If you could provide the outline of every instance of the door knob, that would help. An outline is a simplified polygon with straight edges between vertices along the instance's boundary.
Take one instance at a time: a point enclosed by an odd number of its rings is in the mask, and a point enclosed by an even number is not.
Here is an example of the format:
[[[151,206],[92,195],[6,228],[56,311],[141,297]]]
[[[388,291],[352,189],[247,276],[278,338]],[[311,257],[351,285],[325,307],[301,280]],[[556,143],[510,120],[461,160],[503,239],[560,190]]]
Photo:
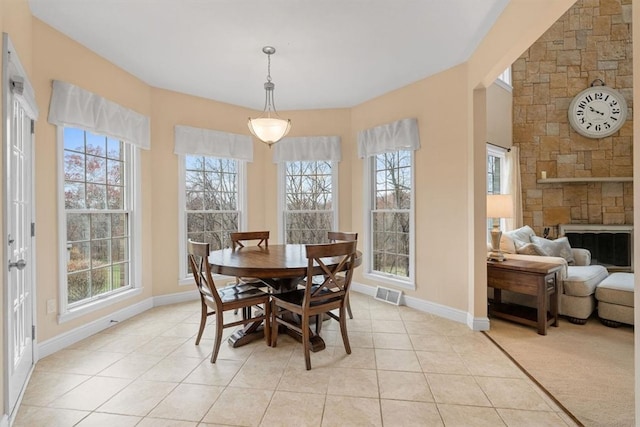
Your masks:
[[[25,268],[26,267],[26,263],[24,259],[21,259],[15,262],[9,262],[9,264],[8,266],[9,270],[14,267],[18,268],[18,270],[21,270]]]

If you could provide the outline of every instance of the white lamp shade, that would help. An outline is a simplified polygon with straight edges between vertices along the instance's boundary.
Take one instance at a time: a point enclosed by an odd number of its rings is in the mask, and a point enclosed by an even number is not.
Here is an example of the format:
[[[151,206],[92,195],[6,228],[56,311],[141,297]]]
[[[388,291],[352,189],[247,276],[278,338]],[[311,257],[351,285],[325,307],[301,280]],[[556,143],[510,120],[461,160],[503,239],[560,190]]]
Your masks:
[[[266,118],[249,119],[248,124],[249,129],[253,135],[263,142],[270,144],[277,142],[285,136],[286,136],[291,127],[291,121],[277,118],[266,117]]]
[[[513,217],[513,200],[510,194],[491,194],[487,196],[487,218],[509,218]]]

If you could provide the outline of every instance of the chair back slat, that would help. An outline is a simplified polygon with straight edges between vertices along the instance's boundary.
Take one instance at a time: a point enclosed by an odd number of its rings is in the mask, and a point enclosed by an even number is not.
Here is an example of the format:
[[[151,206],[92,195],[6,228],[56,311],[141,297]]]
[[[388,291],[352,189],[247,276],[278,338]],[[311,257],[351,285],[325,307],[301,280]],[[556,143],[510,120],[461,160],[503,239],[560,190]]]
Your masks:
[[[346,242],[312,245],[306,245],[306,255],[308,259],[307,277],[305,294],[303,305],[308,307],[314,302],[337,298],[341,298],[348,292],[352,277],[356,252],[357,241],[344,241]],[[319,277],[323,277],[323,283],[313,282],[314,274],[317,278],[317,271],[314,270],[319,266],[324,273]],[[346,272],[344,278],[338,275],[339,272]]]
[[[232,247],[234,250],[237,248],[245,247],[245,243],[251,241],[258,241],[257,246],[261,246],[263,245],[268,248],[268,241],[270,233],[269,231],[249,231],[245,232],[230,232],[230,238],[232,243]]]
[[[341,241],[358,241],[358,233],[356,232],[329,231],[328,231],[327,236],[330,243],[340,242]]]
[[[215,304],[217,308],[221,308],[222,301],[217,291],[211,272],[211,268],[208,259],[210,251],[210,244],[197,242],[188,240],[188,256],[196,286],[203,297]]]

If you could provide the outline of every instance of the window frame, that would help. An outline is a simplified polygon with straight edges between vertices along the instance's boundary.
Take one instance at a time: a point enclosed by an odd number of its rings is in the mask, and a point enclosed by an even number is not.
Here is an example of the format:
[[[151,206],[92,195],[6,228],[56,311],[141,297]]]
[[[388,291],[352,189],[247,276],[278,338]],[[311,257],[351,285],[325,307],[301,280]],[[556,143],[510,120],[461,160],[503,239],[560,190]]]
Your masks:
[[[287,234],[286,223],[286,216],[287,212],[286,205],[286,164],[292,162],[302,162],[297,160],[293,161],[286,161],[278,162],[278,204],[277,208],[279,213],[279,240],[285,244],[287,243],[286,238]],[[339,229],[339,162],[332,160],[310,160],[305,162],[329,162],[331,165],[331,171],[332,201],[333,211],[332,220],[333,224],[332,228],[335,230]]]
[[[489,156],[495,157],[500,159],[500,182],[498,191],[490,192],[487,185],[487,195],[492,194],[504,194],[506,187],[506,182],[505,178],[506,170],[506,161],[507,149],[488,144],[486,146],[486,160],[485,160],[487,167],[486,174],[487,184],[488,182],[490,172],[488,167],[489,161]],[[491,230],[493,227],[493,219],[487,217],[487,243],[491,243]],[[499,220],[501,230],[506,230],[506,223],[507,219],[501,217]]]
[[[182,154],[178,154],[178,207],[179,265],[179,278],[178,282],[180,286],[193,286],[193,275],[188,273],[187,256],[187,241],[186,218],[186,155]],[[228,159],[236,162],[237,170],[238,207],[239,213],[238,223],[239,231],[246,230],[247,226],[247,161],[235,159]],[[198,156],[214,158],[220,158],[222,157],[196,154],[192,156]]]
[[[410,290],[416,290],[415,269],[415,256],[416,251],[415,238],[415,197],[416,193],[415,182],[415,150],[395,150],[392,152],[407,151],[411,158],[410,164],[411,172],[411,184],[409,218],[409,275],[405,278],[392,274],[373,270],[373,252],[374,239],[372,215],[374,209],[376,186],[376,168],[375,164],[378,155],[372,155],[366,158],[364,170],[365,175],[364,180],[364,201],[365,205],[364,214],[364,225],[368,235],[366,242],[367,249],[363,258],[363,276],[368,279],[373,280],[394,286]]]
[[[142,227],[140,163],[140,148],[134,144],[123,142],[126,146],[124,175],[128,193],[125,205],[129,207],[129,249],[130,253],[129,278],[130,282],[128,286],[91,299],[84,303],[71,306],[68,302],[67,263],[67,214],[65,204],[64,132],[65,126],[57,126],[57,135],[58,195],[58,228],[59,236],[58,240],[59,284],[58,311],[58,322],[63,323],[135,296],[142,293],[142,271],[141,267],[142,253],[140,238]],[[107,137],[106,135],[70,126],[68,128],[78,129],[95,134]]]
[[[508,68],[507,68],[496,78],[495,83],[499,86],[510,92],[512,92],[513,88],[512,83],[512,70],[510,65]]]

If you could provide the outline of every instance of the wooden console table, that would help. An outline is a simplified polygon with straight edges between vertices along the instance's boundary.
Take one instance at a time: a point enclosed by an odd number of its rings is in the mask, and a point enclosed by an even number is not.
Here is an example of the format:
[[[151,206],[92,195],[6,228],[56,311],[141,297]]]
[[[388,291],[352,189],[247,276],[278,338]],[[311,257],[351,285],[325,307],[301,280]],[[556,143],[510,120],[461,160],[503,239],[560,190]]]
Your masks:
[[[559,296],[557,285],[562,266],[558,264],[511,259],[500,262],[487,261],[487,286],[494,288],[494,299],[489,309],[489,314],[501,318],[532,326],[537,326],[539,334],[546,335],[548,325],[558,326],[558,308]],[[501,294],[502,290],[529,295],[536,296],[536,309],[518,305],[502,303]]]

